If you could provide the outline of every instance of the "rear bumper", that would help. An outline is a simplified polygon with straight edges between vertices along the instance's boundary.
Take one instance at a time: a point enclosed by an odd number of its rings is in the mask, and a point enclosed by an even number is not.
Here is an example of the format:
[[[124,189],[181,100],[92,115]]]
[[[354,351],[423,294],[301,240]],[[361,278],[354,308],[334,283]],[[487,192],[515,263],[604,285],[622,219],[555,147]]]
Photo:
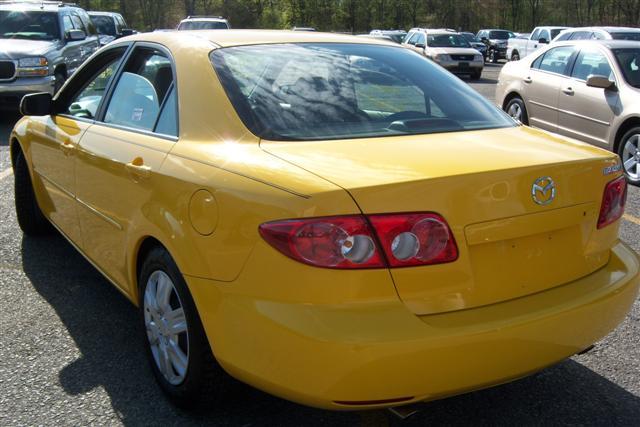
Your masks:
[[[473,309],[419,317],[409,312],[401,302],[392,302],[336,305],[294,304],[268,300],[259,300],[233,293],[234,284],[187,277],[214,352],[221,365],[234,377],[281,397],[312,406],[338,410],[380,407],[440,398],[502,383],[535,372],[581,351],[607,334],[623,320],[637,296],[640,264],[637,255],[622,242],[612,249],[610,263],[593,274],[557,288],[509,301]]]
[[[4,82],[0,83],[0,109],[18,109],[23,96],[32,93],[46,92],[53,95],[55,82],[55,76],[45,76],[47,77],[33,78],[18,78],[10,82]]]

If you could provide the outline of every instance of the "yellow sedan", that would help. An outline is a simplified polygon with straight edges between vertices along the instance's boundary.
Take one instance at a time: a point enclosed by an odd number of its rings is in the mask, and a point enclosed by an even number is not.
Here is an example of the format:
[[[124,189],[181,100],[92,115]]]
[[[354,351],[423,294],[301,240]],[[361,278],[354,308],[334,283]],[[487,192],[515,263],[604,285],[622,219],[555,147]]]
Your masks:
[[[140,323],[146,331],[145,347],[158,384],[175,403],[188,406],[204,392],[205,378],[218,383],[225,379],[217,364],[233,377],[284,398],[312,406],[339,410],[391,406],[438,398],[494,385],[535,372],[585,349],[611,331],[625,316],[638,293],[639,265],[637,255],[617,239],[627,194],[618,157],[598,148],[521,126],[450,74],[414,52],[384,41],[318,33],[251,31],[192,32],[143,34],[118,40],[93,55],[52,100],[48,94],[33,94],[22,99],[23,118],[11,134],[17,217],[24,233],[35,237],[55,227],[140,310]]]

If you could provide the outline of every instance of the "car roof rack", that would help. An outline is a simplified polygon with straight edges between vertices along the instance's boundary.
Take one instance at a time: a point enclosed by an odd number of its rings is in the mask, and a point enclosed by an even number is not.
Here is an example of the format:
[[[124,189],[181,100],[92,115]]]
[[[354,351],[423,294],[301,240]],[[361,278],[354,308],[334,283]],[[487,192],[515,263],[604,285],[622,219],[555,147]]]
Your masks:
[[[221,19],[225,19],[224,17],[220,16],[202,15],[190,15],[185,19],[197,19],[204,18]]]
[[[37,5],[41,5],[41,7],[48,6],[57,6],[78,7],[77,3],[64,2],[60,1],[48,0],[0,0],[0,4],[22,4]]]

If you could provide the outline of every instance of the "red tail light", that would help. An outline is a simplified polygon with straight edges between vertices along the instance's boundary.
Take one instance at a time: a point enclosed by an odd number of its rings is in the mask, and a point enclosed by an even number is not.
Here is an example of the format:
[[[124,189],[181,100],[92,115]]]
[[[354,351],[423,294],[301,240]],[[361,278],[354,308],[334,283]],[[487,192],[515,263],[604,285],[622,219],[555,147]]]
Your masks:
[[[597,227],[599,229],[603,228],[619,219],[623,215],[626,202],[627,192],[627,184],[624,176],[622,176],[608,183],[605,188]]]
[[[360,215],[277,221],[262,224],[259,229],[261,236],[270,244],[284,254],[300,262],[320,267],[347,269],[397,267],[443,263],[457,260],[458,253],[454,238],[445,220],[437,214],[428,213],[424,214],[401,214],[364,216]],[[375,232],[373,232],[369,223],[373,225]]]
[[[445,220],[439,215],[432,213],[420,213],[414,214],[374,215],[369,218],[378,235],[390,267],[399,267],[445,263],[455,261],[458,256],[458,252],[455,240]]]

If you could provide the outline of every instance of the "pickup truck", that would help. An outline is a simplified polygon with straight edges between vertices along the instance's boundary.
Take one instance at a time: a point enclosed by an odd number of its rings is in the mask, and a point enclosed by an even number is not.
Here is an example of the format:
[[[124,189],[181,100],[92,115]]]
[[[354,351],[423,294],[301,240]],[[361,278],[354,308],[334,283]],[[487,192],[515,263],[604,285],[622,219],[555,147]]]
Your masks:
[[[543,26],[541,27],[536,27],[531,33],[528,38],[512,38],[508,40],[506,56],[507,60],[516,61],[530,54],[542,46],[549,43],[552,40],[563,30],[569,27],[549,26]]]

